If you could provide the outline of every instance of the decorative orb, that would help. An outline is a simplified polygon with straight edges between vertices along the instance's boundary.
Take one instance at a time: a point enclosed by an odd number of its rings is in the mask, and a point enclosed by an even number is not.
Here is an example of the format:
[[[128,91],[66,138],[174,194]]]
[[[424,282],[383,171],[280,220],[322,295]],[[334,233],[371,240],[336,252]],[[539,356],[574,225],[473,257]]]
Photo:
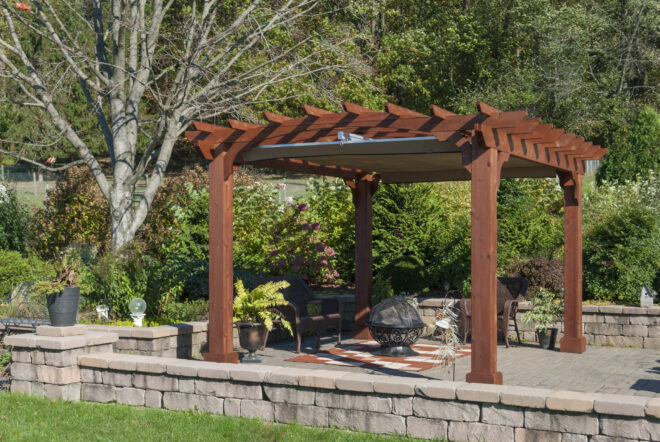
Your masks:
[[[141,298],[133,298],[129,304],[129,310],[130,310],[132,314],[143,314],[146,310],[146,302]]]

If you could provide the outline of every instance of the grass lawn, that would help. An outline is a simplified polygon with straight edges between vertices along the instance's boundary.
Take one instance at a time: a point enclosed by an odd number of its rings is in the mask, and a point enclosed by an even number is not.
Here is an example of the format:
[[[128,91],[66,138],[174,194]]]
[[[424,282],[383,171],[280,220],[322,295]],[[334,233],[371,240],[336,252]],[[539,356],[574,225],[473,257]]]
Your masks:
[[[331,429],[314,428],[291,424],[281,425],[246,419],[212,415],[205,413],[170,411],[112,404],[78,403],[59,401],[3,392],[0,396],[0,440],[16,440],[33,441],[74,440],[95,441],[99,440],[174,441],[230,440],[237,441],[412,441],[416,439],[402,437],[390,437]]]

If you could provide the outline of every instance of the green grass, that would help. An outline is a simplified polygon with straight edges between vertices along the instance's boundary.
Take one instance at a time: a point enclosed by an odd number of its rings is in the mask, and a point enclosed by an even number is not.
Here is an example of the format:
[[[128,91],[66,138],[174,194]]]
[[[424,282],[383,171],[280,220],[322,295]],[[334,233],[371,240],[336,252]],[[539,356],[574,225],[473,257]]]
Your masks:
[[[246,419],[211,415],[207,413],[183,412],[125,406],[113,404],[75,403],[63,401],[56,401],[19,394],[4,393],[0,393],[0,440],[40,441],[65,440],[98,441],[104,440],[121,441],[206,441],[228,440],[235,441],[333,441],[412,441],[416,439],[401,437],[392,437],[330,429],[314,428],[291,424],[281,425]]]

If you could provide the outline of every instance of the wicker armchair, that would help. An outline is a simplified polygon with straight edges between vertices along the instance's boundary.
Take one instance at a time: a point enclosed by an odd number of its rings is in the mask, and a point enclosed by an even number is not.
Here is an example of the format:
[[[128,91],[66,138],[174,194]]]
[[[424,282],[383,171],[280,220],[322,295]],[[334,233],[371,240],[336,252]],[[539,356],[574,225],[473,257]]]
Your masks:
[[[258,285],[271,281],[287,281],[291,285],[281,291],[288,304],[283,306],[278,306],[277,309],[285,319],[295,326],[297,342],[297,353],[301,352],[302,337],[307,332],[314,332],[317,337],[317,347],[320,347],[320,334],[330,329],[336,330],[338,335],[337,345],[341,344],[342,312],[342,300],[331,298],[327,299],[316,297],[306,283],[296,275],[285,275],[287,276],[260,277],[254,282]],[[307,308],[308,304],[320,304],[320,313],[316,315],[310,315]]]
[[[502,333],[507,349],[509,346],[508,333],[509,319],[513,320],[516,333],[519,345],[521,342],[520,335],[516,318],[516,314],[518,309],[518,302],[524,301],[529,285],[529,280],[525,278],[520,277],[518,278],[498,278],[497,289],[497,308],[498,330]],[[461,316],[463,327],[463,336],[466,341],[471,331],[471,299],[463,299],[461,302]]]

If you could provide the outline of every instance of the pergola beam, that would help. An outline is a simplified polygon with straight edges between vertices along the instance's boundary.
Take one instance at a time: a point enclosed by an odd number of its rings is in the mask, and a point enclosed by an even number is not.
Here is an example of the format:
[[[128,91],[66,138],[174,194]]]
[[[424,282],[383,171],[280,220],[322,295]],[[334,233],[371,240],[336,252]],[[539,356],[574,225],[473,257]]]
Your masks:
[[[363,171],[333,166],[325,166],[303,160],[287,158],[288,159],[279,159],[255,161],[247,164],[257,167],[269,168],[289,171],[301,173],[335,177],[345,179],[352,179],[367,174]]]

